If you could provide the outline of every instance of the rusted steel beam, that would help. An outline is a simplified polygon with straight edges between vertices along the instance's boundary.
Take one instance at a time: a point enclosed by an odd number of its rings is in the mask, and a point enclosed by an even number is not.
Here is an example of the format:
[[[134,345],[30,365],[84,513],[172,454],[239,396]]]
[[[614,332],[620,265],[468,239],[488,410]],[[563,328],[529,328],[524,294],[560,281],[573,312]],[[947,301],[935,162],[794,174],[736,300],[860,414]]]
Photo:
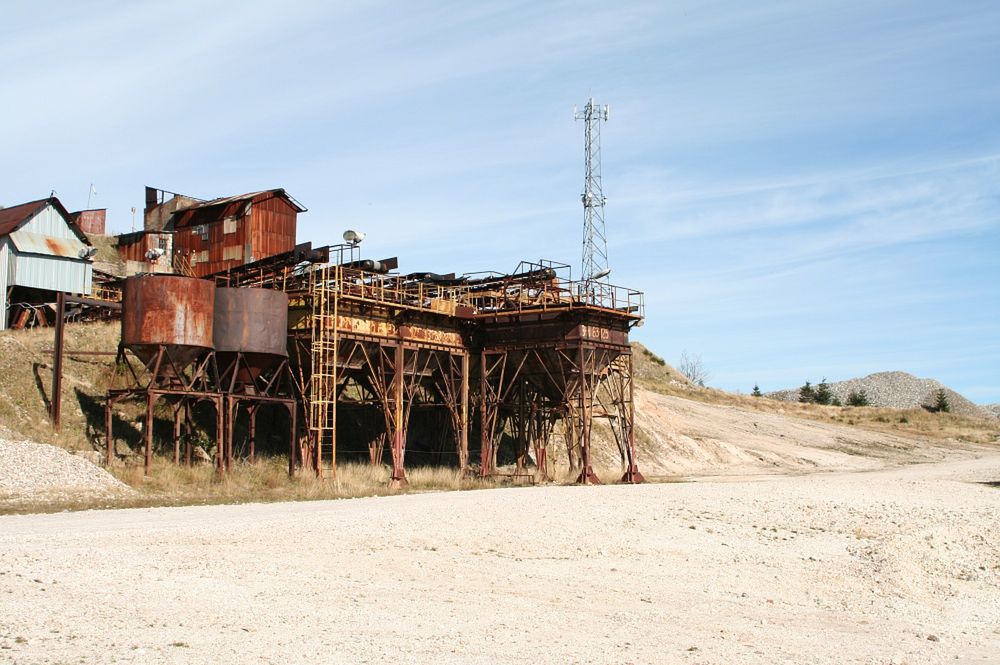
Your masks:
[[[67,356],[114,356],[118,355],[117,351],[82,351],[64,350],[63,354]],[[55,354],[55,349],[44,349],[42,353],[51,354]]]
[[[393,464],[389,487],[398,488],[405,487],[407,483],[404,470],[404,460],[406,429],[404,423],[404,391],[405,351],[402,345],[397,345],[394,350],[394,369],[392,389],[393,401],[393,418],[395,427],[392,444],[392,458]]]
[[[468,443],[469,435],[469,372],[470,366],[468,353],[462,353],[461,358],[461,366],[460,411],[460,428],[458,434],[459,460],[460,471],[464,472],[467,471],[469,459]]]
[[[57,295],[56,316],[53,367],[53,375],[50,402],[50,417],[54,428],[58,430],[61,425],[61,412],[64,344],[65,314],[66,295],[60,291]]]
[[[144,453],[144,475],[148,477],[151,471],[152,461],[153,430],[154,416],[154,407],[157,396],[156,392],[151,391],[146,394],[146,405],[144,435],[145,444]]]
[[[628,388],[627,425],[628,429],[627,434],[628,466],[620,482],[631,483],[644,483],[645,479],[639,470],[636,463],[635,445],[634,420],[635,413],[634,404],[634,366],[632,354],[628,354]]]
[[[173,431],[173,455],[174,463],[179,465],[180,460],[181,419],[183,408],[183,401],[177,405],[177,406],[174,412]]]
[[[580,394],[580,426],[582,465],[581,473],[576,481],[581,484],[601,484],[593,470],[591,460],[592,398],[592,383],[589,374],[587,359],[587,352],[582,344],[578,350],[580,378],[581,382],[579,390]]]
[[[76,304],[102,308],[117,311],[121,311],[122,307],[121,303],[67,294],[58,294],[63,297],[65,303]]]

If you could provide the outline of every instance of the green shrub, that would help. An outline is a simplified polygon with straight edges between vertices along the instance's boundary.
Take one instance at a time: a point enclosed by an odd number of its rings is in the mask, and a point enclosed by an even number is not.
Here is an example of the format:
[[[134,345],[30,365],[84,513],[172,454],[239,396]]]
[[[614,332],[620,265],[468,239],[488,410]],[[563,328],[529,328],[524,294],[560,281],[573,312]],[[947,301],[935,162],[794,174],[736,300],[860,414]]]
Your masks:
[[[850,391],[847,398],[847,402],[848,406],[852,406],[859,407],[871,405],[869,399],[864,389]]]

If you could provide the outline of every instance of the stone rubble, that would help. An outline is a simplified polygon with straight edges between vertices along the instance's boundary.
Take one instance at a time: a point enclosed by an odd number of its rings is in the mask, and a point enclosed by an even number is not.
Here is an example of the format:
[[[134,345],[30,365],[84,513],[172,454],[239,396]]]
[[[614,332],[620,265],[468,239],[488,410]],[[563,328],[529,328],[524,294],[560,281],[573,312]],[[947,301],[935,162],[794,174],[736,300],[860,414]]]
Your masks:
[[[56,446],[19,440],[6,433],[0,433],[0,504],[39,501],[52,501],[64,499],[111,498],[135,493],[132,489],[84,457],[76,455]]]
[[[892,371],[872,374],[865,377],[829,383],[831,393],[846,406],[850,392],[864,390],[872,407],[904,409],[927,407],[933,406],[938,389],[944,389],[953,413],[975,417],[995,416],[1000,414],[985,407],[977,405],[953,390],[933,379],[922,379],[902,371]],[[788,389],[766,393],[766,397],[786,401],[799,401],[799,387]],[[820,382],[815,380],[812,384],[814,388]]]

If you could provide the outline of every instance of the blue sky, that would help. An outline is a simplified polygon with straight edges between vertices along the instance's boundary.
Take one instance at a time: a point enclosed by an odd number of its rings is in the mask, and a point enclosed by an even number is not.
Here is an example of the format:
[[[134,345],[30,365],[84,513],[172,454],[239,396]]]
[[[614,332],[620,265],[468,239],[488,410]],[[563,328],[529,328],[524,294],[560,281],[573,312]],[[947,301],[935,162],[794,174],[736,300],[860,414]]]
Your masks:
[[[766,390],[897,369],[939,379],[977,402],[1000,402],[1000,4],[993,2],[838,2],[382,3],[41,2],[7,4],[0,22],[0,203],[10,205],[56,192],[71,210],[85,207],[91,181],[113,229],[127,232],[147,184],[206,198],[283,186],[310,209],[300,217],[299,239],[332,244],[347,227],[367,231],[366,253],[373,257],[399,255],[403,271],[512,270],[520,259],[550,258],[580,265],[583,137],[570,112],[590,96],[611,105],[611,120],[603,127],[604,187],[613,281],[646,291],[648,321],[634,336],[674,363],[683,351],[701,355],[715,386],[749,392],[756,381]]]

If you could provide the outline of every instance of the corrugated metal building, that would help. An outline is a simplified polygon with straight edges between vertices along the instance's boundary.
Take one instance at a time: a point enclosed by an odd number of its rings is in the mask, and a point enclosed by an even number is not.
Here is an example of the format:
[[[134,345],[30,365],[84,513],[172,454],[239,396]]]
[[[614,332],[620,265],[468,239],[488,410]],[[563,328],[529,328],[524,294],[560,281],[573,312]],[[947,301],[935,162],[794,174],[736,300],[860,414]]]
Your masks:
[[[176,264],[178,260],[190,266],[191,273],[200,277],[292,250],[296,240],[297,214],[307,210],[282,189],[274,189],[196,203],[174,211],[165,229],[173,232],[173,248]]]
[[[173,272],[172,262],[173,234],[168,232],[147,230],[122,234],[116,237],[118,254],[125,263],[126,276],[142,272],[151,272],[156,273]]]
[[[90,209],[78,211],[71,213],[72,220],[75,225],[86,234],[97,235],[104,235],[106,226],[106,209]]]
[[[73,222],[70,214],[56,197],[52,197],[0,210],[0,312],[0,330],[8,326],[11,305],[21,300],[32,302],[45,302],[57,292],[90,294],[92,285],[92,265],[89,256],[90,243],[86,236]]]

